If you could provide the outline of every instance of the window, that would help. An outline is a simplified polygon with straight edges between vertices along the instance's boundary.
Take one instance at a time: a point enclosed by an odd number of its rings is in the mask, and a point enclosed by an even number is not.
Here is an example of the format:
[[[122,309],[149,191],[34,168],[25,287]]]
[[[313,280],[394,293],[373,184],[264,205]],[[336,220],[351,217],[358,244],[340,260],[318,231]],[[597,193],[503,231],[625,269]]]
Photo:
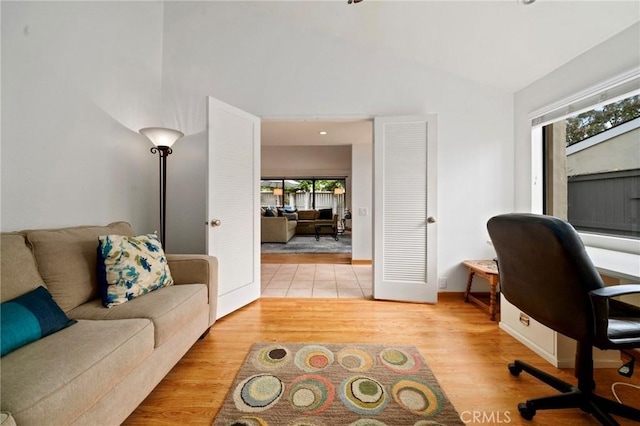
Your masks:
[[[636,95],[561,119],[543,127],[543,136],[545,179],[544,212],[565,217],[578,231],[635,238],[640,236],[640,95]]]
[[[628,240],[635,248],[640,237],[640,72],[636,71],[600,87],[550,108],[544,114],[534,115],[532,132],[534,173],[533,180],[533,210],[566,218],[581,234],[586,244],[624,251],[636,251],[619,247],[629,247]],[[605,247],[612,241],[617,247]]]
[[[338,214],[340,219],[344,218],[346,206],[346,177],[317,178],[313,177],[289,178],[275,178],[267,177],[261,179],[261,207],[283,207],[287,209],[298,209],[302,210],[313,209],[317,210],[331,208],[334,213]]]

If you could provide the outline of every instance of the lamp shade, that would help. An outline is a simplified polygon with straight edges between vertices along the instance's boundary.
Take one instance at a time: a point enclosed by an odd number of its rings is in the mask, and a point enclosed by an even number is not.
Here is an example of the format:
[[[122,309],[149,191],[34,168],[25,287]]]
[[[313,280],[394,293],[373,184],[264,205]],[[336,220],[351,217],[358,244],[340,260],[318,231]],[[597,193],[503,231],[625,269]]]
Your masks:
[[[172,129],[157,127],[150,127],[146,128],[142,128],[138,132],[145,136],[156,146],[163,146],[170,147],[180,138],[184,136],[182,132]]]
[[[274,195],[278,196],[283,195],[283,189],[281,188],[274,188],[273,193]]]
[[[337,188],[334,188],[334,193],[335,195],[339,195],[344,194],[344,188],[339,187],[335,187]]]

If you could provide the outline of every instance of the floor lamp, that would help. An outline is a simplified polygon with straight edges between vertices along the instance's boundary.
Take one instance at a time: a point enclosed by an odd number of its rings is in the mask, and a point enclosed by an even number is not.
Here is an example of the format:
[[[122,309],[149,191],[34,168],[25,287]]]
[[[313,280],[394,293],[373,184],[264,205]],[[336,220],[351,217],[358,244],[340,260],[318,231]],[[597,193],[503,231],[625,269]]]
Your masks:
[[[337,197],[337,212],[339,216],[340,220],[340,224],[342,225],[342,232],[344,232],[345,225],[344,223],[344,219],[342,209],[341,210],[342,205],[341,201],[344,194],[344,188],[340,187],[335,187],[334,189],[334,193]]]
[[[284,193],[282,188],[274,188],[273,193],[277,198],[276,199],[276,205],[278,201],[278,197],[282,196],[282,206],[284,209],[284,197],[283,195]]]
[[[158,154],[159,158],[159,188],[160,220],[161,226],[160,241],[166,252],[166,182],[167,158],[172,152],[171,146],[180,138],[185,135],[182,132],[172,129],[156,127],[141,128],[139,132],[150,140],[154,146],[149,150],[153,154]]]

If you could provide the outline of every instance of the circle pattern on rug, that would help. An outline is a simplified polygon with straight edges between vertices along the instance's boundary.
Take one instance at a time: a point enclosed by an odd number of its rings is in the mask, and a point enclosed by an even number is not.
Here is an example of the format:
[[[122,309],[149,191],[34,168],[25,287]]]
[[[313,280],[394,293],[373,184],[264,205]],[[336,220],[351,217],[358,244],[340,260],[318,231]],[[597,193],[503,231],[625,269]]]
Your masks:
[[[266,410],[272,406],[280,399],[284,392],[284,384],[275,376],[267,374],[259,374],[250,377],[240,382],[234,391],[233,398],[237,409],[242,412],[258,412]]]
[[[332,383],[325,378],[317,375],[305,375],[296,377],[288,387],[288,398],[293,408],[306,414],[319,414],[328,408],[333,402],[335,398],[335,389]]]
[[[389,348],[380,352],[379,356],[382,363],[384,365],[393,372],[408,374],[417,372],[420,368],[422,364],[419,357],[403,350],[394,348]]]
[[[270,426],[264,419],[257,417],[247,417],[243,416],[243,417],[234,420],[228,423],[227,422],[227,426]]]
[[[387,426],[387,424],[375,419],[369,419],[363,418],[365,419],[359,419],[349,424],[349,426]]]
[[[435,415],[441,411],[443,403],[443,399],[439,391],[435,389],[427,383],[413,377],[405,377],[397,380],[391,387],[391,393],[395,401],[404,409],[420,416],[427,417]]]
[[[362,415],[374,415],[379,413],[386,407],[388,400],[387,395],[382,384],[374,379],[364,376],[358,375],[347,378],[341,383],[339,395],[344,405],[356,413]]]
[[[337,362],[345,369],[352,372],[364,372],[370,369],[373,364],[373,359],[366,351],[355,348],[346,348],[337,353]]]
[[[334,355],[332,351],[320,345],[309,345],[302,348],[296,353],[294,361],[297,367],[306,372],[310,372],[311,373],[320,371],[334,363]]]
[[[271,345],[260,350],[252,360],[255,367],[259,369],[266,369],[271,370],[279,368],[287,364],[292,358],[289,350],[285,347],[281,345]]]
[[[299,418],[287,423],[287,426],[326,426],[326,423],[322,422],[320,419],[314,418],[305,417],[303,418]]]

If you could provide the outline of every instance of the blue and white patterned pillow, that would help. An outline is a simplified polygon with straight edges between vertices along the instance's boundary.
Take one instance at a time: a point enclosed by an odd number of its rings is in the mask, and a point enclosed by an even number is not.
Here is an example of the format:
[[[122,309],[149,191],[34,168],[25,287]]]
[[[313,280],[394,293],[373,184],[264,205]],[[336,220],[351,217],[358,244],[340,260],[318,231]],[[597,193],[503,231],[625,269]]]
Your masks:
[[[154,234],[135,236],[109,235],[99,237],[98,258],[98,276],[101,283],[103,305],[109,308],[121,304],[157,289],[174,284],[165,255],[158,237]]]

